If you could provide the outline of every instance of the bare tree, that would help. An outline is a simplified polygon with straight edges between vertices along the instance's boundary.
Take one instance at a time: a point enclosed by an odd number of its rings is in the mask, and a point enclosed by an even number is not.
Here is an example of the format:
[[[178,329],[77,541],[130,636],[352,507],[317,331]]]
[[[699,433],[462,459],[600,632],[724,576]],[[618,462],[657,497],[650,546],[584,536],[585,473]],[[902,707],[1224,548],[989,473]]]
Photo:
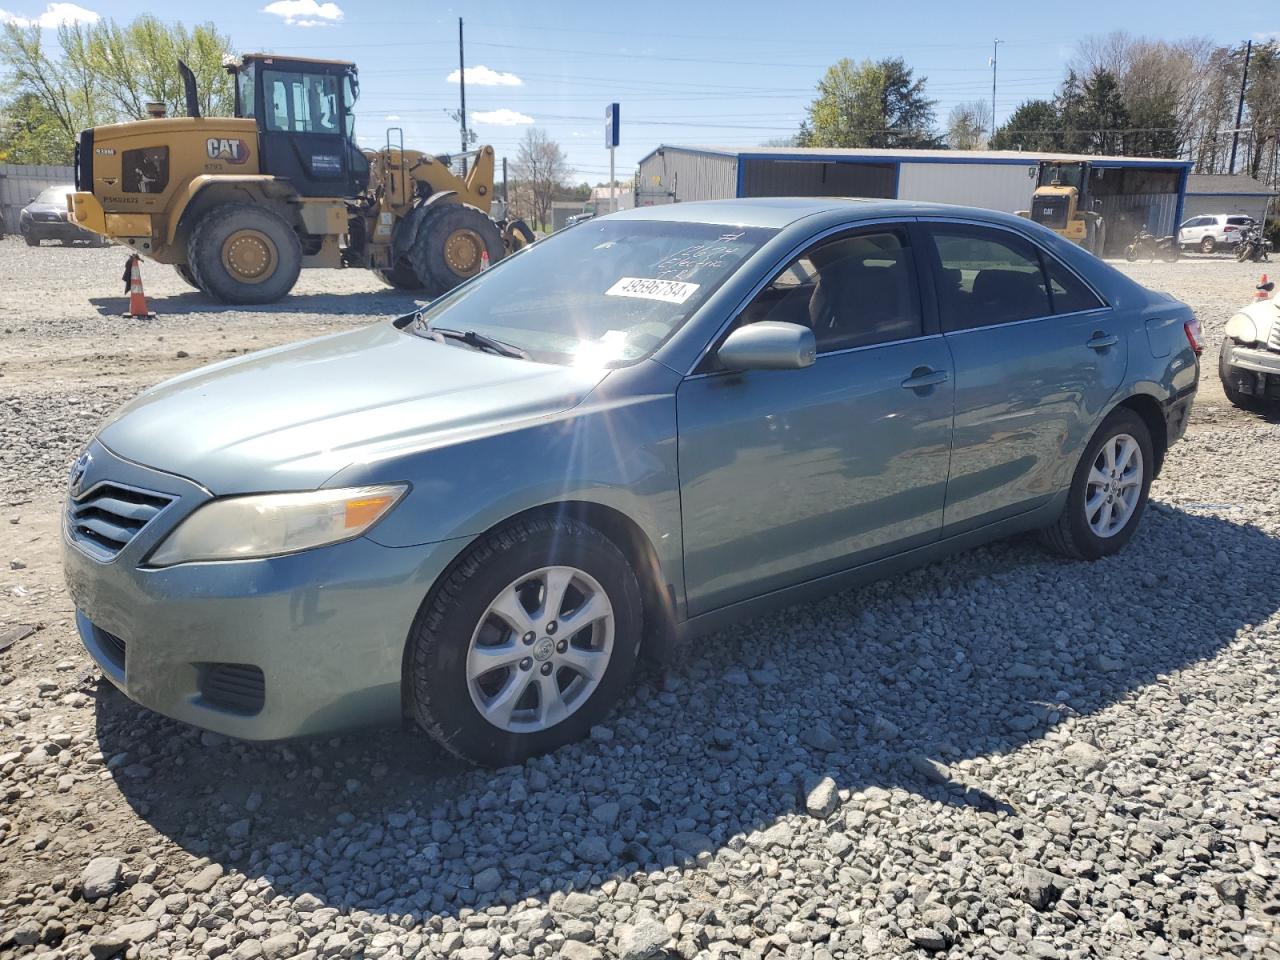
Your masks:
[[[985,146],[991,125],[991,106],[986,100],[975,100],[961,103],[952,108],[948,117],[945,138],[949,147],[958,150],[968,150],[979,149]]]
[[[546,131],[536,127],[530,127],[519,144],[514,167],[518,185],[516,197],[527,204],[526,208],[537,225],[544,226],[549,223],[552,203],[557,192],[563,188],[573,173],[558,143],[550,138]]]

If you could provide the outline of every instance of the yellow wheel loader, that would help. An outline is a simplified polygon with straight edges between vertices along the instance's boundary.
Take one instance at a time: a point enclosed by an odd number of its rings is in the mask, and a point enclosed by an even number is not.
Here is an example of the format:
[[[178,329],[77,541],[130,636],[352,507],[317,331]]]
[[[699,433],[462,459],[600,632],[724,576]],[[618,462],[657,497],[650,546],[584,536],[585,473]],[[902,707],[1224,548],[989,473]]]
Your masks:
[[[1038,168],[1037,186],[1033,192],[1031,210],[1023,214],[1083,247],[1096,256],[1102,256],[1106,233],[1106,225],[1099,210],[1100,204],[1090,196],[1091,164],[1087,162],[1041,161]]]
[[[471,165],[464,179],[451,171],[451,158],[404,149],[402,132],[392,128],[381,151],[362,150],[355,145],[353,112],[359,90],[356,66],[347,62],[251,54],[227,64],[235,82],[235,118],[201,117],[193,73],[180,62],[189,116],[168,118],[159,104],[150,119],[82,130],[76,149],[76,190],[70,202],[74,219],[84,227],[129,246],[153,260],[173,265],[183,279],[224,303],[247,304],[273,302],[290,292],[302,267],[359,267],[375,270],[389,285],[435,297],[534,239],[524,222],[495,219],[494,152],[488,145],[464,155]]]

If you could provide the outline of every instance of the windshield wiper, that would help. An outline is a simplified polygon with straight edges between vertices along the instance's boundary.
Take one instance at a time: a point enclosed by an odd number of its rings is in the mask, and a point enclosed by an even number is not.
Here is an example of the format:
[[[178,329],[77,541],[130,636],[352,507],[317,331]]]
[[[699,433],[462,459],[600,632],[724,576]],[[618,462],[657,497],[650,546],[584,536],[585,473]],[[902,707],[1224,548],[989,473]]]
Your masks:
[[[473,330],[461,331],[453,329],[434,326],[428,323],[424,324],[420,322],[421,330],[429,336],[440,341],[447,339],[455,340],[477,349],[484,350],[505,357],[526,360],[530,359],[528,352],[513,345]]]

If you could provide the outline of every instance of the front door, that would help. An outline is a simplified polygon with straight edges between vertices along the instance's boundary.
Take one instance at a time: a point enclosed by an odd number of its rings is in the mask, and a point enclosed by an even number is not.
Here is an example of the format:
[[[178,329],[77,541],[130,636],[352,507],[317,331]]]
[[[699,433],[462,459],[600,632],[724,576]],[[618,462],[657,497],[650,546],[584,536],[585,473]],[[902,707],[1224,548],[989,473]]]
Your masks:
[[[910,235],[906,225],[881,225],[819,241],[784,269],[743,312],[737,323],[779,319],[813,327],[819,348],[815,365],[800,370],[735,372],[719,368],[713,354],[677,392],[678,444],[688,606],[691,616],[939,539],[950,451],[953,382],[951,357],[945,339],[925,327]]]
[[[1010,229],[935,221],[927,225],[942,326],[955,363],[955,424],[944,528],[946,537],[1035,508],[1066,488],[1086,438],[1124,378],[1127,342],[1109,307],[1081,279],[1054,256]]]
[[[342,77],[339,73],[304,70],[302,65],[280,64],[261,67],[262,117],[260,124],[260,149],[263,171],[289,180],[301,195],[316,197],[345,197],[349,190],[349,156],[341,106]]]

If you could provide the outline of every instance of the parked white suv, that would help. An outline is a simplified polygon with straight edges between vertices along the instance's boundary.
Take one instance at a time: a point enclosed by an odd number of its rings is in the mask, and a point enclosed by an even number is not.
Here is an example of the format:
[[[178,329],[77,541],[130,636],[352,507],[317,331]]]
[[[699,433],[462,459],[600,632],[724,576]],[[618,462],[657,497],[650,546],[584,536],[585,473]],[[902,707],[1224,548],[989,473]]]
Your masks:
[[[1178,245],[1184,249],[1195,247],[1205,254],[1213,253],[1218,246],[1232,247],[1239,243],[1244,227],[1255,224],[1254,218],[1244,215],[1215,214],[1192,217],[1180,225],[1178,233]]]

